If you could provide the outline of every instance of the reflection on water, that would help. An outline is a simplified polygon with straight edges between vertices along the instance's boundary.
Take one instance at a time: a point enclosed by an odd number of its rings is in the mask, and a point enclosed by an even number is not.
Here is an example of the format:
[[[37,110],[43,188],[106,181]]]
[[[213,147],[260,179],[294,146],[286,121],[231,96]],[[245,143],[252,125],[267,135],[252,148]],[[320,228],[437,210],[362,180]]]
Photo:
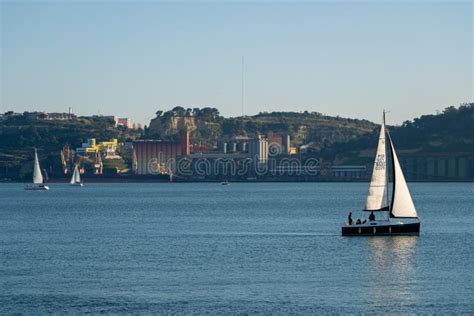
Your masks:
[[[375,302],[382,304],[388,300],[392,301],[399,301],[405,304],[416,304],[416,297],[414,289],[415,271],[415,256],[416,246],[419,236],[391,236],[389,237],[374,237],[368,238],[368,242],[370,251],[370,256],[368,262],[369,266],[369,270],[372,275],[370,290],[371,296]]]
[[[405,273],[412,268],[412,258],[416,244],[418,240],[419,236],[391,236],[389,237],[378,237],[368,238],[371,254],[371,259],[370,261],[374,270],[381,270],[386,271],[388,267],[393,273]]]

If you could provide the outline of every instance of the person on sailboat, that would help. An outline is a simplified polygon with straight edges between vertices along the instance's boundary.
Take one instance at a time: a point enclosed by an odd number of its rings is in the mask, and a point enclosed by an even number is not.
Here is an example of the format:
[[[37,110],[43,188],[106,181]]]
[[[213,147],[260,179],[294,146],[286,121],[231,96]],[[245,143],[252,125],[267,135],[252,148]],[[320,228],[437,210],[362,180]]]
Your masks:
[[[369,216],[369,221],[375,221],[375,216],[373,212],[371,212],[371,214]]]
[[[348,224],[351,225],[352,225],[353,222],[352,217],[352,212],[349,212],[348,219]]]

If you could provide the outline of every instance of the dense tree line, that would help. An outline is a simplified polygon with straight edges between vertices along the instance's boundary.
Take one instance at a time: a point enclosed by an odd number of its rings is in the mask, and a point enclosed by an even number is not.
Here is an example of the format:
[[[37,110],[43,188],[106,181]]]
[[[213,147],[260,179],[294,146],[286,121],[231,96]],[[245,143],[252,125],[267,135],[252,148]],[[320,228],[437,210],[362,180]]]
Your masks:
[[[157,118],[164,117],[162,118],[177,117],[189,117],[194,116],[192,117],[207,119],[216,121],[217,120],[222,119],[218,109],[210,107],[197,108],[186,108],[179,106],[177,106],[172,109],[166,112],[159,110],[155,113]]]
[[[457,108],[453,106],[447,107],[440,113],[432,115],[424,115],[410,121],[406,121],[400,126],[388,126],[393,141],[398,149],[403,149],[418,150],[422,153],[426,154],[435,153],[445,154],[454,153],[474,153],[474,103],[467,103],[461,105]],[[349,156],[353,153],[368,149],[375,150],[378,138],[379,128],[376,128],[370,133],[361,136],[349,142],[337,142],[329,146],[325,147],[322,153],[327,159],[333,159],[337,156]]]

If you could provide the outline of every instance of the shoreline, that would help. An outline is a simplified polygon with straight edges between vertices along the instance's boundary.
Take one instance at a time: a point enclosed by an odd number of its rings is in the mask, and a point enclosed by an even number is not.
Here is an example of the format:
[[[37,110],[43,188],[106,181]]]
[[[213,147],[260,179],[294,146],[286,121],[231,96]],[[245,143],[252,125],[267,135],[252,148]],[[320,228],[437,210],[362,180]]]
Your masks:
[[[181,184],[186,183],[220,183],[226,181],[224,180],[215,179],[209,180],[179,180],[177,179],[172,181],[161,179],[113,179],[109,178],[99,179],[85,178],[83,183],[161,183],[177,183]],[[369,180],[331,180],[327,179],[321,180],[315,180],[311,179],[303,180],[286,180],[288,179],[280,180],[268,180],[259,179],[255,180],[227,180],[230,183],[299,183],[369,183]],[[414,181],[407,181],[410,183],[474,183],[474,180],[457,181],[448,180],[444,181],[420,180]],[[46,183],[57,184],[68,184],[70,179],[51,179]],[[25,184],[32,183],[29,181],[12,180],[10,181],[0,181],[0,184],[5,183]]]

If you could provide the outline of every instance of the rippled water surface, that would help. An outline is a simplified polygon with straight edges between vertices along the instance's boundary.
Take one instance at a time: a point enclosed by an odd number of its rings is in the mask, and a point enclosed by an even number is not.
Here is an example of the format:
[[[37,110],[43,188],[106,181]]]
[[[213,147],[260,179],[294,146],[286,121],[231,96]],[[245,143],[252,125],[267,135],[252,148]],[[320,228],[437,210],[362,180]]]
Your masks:
[[[0,314],[19,312],[28,313],[102,312],[115,313],[238,313],[346,313],[390,312],[395,313],[474,313],[474,184],[438,184],[416,183],[410,185],[422,222],[420,237],[340,237],[340,226],[349,212],[362,208],[367,190],[366,183],[264,183],[219,185],[215,184],[168,184],[87,184],[82,188],[53,183],[49,192],[24,191],[22,184],[0,184]],[[356,212],[354,218],[367,215]]]

